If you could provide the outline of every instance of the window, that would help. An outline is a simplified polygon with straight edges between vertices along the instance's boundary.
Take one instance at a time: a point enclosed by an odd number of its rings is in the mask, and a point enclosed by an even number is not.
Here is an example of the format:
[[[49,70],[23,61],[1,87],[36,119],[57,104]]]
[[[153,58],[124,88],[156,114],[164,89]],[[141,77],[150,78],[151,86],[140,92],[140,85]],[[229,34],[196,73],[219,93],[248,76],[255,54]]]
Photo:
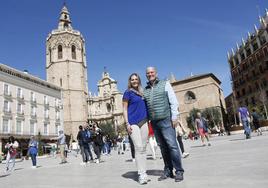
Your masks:
[[[62,88],[62,78],[60,78],[60,85]]]
[[[72,59],[76,59],[76,48],[73,44],[71,49],[72,53]]]
[[[9,102],[6,100],[4,100],[4,110],[3,108],[4,112],[9,112]]]
[[[50,64],[52,60],[52,51],[50,46],[49,48],[49,60]]]
[[[2,129],[3,133],[9,133],[9,119],[3,119],[3,125]]]
[[[106,105],[107,109],[108,114],[110,111],[111,113],[111,106],[108,102]]]
[[[17,103],[17,111],[18,113],[22,113],[22,104],[21,103]]]
[[[9,85],[8,84],[4,84],[4,95],[10,95],[9,89]]]
[[[30,122],[30,134],[33,135],[35,134],[35,122],[31,121]]]
[[[36,101],[35,94],[34,92],[31,92],[31,101],[34,102]]]
[[[58,59],[62,59],[63,56],[62,51],[62,46],[60,44],[58,47]]]
[[[240,53],[241,58],[242,62],[245,58],[245,57],[244,53]]]
[[[60,126],[59,124],[55,124],[55,134],[58,134]]]
[[[44,104],[48,104],[48,97],[46,96],[44,96]]]
[[[36,116],[36,108],[33,106],[31,106],[31,114],[32,116]]]
[[[17,134],[21,134],[22,132],[22,121],[18,120],[16,122],[16,132]]]
[[[242,90],[242,95],[243,97],[246,93],[244,87]]]
[[[49,118],[49,110],[47,109],[45,109],[44,113],[44,117],[47,118]]]
[[[22,89],[21,88],[17,88],[17,96],[18,98],[22,98]]]
[[[44,123],[44,135],[48,135],[48,124],[46,123]]]
[[[194,93],[191,91],[187,91],[184,97],[185,99],[185,103],[192,103],[196,101],[196,97]]]
[[[60,118],[60,112],[58,111],[56,111],[56,119],[59,120]]]

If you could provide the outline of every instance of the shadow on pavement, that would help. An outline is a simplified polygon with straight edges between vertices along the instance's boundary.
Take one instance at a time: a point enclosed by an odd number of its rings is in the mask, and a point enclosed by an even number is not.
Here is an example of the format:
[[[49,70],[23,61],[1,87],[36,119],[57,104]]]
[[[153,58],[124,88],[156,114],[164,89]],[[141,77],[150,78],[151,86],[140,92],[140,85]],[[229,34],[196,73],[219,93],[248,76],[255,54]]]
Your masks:
[[[191,148],[195,148],[204,147],[203,145],[199,145],[195,146],[191,146]]]
[[[245,138],[238,138],[236,139],[232,139],[228,141],[236,141],[245,140]]]
[[[0,178],[6,177],[10,175],[11,174],[2,174],[4,175],[0,175]]]
[[[137,171],[128,171],[130,172],[126,172],[126,173],[121,176],[128,179],[131,179],[135,181],[138,181]]]
[[[129,171],[122,175],[122,177],[129,179],[132,179],[134,181],[138,181],[138,178],[137,171]],[[147,174],[151,176],[161,176],[163,174],[163,170],[147,170]]]

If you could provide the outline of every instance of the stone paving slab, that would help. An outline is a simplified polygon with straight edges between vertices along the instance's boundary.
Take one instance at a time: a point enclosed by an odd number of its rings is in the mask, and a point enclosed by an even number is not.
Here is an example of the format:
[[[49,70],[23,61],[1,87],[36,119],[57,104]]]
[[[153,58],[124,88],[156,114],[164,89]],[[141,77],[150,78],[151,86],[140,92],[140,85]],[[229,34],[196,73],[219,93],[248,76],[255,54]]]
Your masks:
[[[152,160],[151,156],[148,156],[147,164],[148,168],[148,174],[151,181],[146,185],[140,185],[137,183],[135,163],[132,163],[129,151],[122,155],[118,155],[114,150],[111,156],[102,156],[103,161],[99,164],[92,163],[87,166],[80,166],[81,157],[68,156],[68,164],[59,165],[60,158],[46,158],[38,159],[39,168],[35,169],[31,169],[31,160],[16,163],[15,171],[11,174],[7,176],[3,174],[4,164],[0,164],[0,182],[1,188],[77,188],[75,187],[84,188],[104,188],[109,187],[116,188],[147,187],[161,188],[168,187],[194,188],[198,187],[201,188],[205,187],[212,188],[250,188],[254,187],[263,188],[268,188],[268,134],[266,131],[263,136],[259,136],[253,135],[252,139],[245,140],[244,135],[238,135],[215,137],[211,138],[211,146],[202,147],[200,141],[184,141],[186,150],[190,152],[190,156],[183,160],[183,166],[185,170],[184,181],[176,184],[172,178],[161,182],[157,182],[157,178],[161,175],[163,167],[163,163],[158,149],[158,160]],[[148,155],[151,151],[148,147]]]

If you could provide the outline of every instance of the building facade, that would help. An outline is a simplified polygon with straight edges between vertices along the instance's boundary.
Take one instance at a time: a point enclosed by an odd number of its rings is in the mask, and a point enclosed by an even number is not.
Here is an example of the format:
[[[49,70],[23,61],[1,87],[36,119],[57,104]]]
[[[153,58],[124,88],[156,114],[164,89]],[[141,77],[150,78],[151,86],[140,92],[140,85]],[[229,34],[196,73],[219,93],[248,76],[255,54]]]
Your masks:
[[[260,27],[255,26],[255,33],[249,33],[246,40],[242,39],[241,45],[237,45],[236,50],[232,50],[231,54],[228,53],[228,62],[230,67],[231,75],[232,87],[234,100],[232,105],[236,107],[236,111],[239,106],[245,106],[249,107],[258,106],[263,106],[268,104],[268,99],[267,101],[268,93],[268,13],[266,10],[266,14],[264,17],[260,17]]]
[[[189,116],[189,112],[195,108],[196,109],[202,110],[206,108],[210,108],[214,107],[218,109],[222,116],[222,109],[225,109],[225,104],[224,99],[223,92],[220,86],[221,82],[214,74],[211,73],[207,74],[200,75],[192,76],[186,79],[176,81],[174,76],[170,81],[176,95],[179,105],[180,118],[183,124],[187,126],[187,117]]]
[[[26,148],[31,135],[41,135],[43,139],[48,139],[57,135],[59,130],[63,128],[63,112],[61,104],[62,102],[62,95],[61,88],[31,75],[20,71],[2,64],[0,64],[0,136],[0,152],[2,150],[4,142],[11,134],[21,143],[26,144]]]
[[[71,23],[70,15],[65,5],[64,6],[61,11],[58,26],[58,28],[52,31],[48,36],[46,40],[46,63],[47,81],[58,86],[62,88],[63,93],[64,127],[65,133],[69,135],[73,135],[75,138],[78,131],[78,126],[83,124],[87,121],[88,115],[88,108],[87,103],[88,93],[87,70],[86,58],[85,49],[85,41],[82,35],[79,31],[73,29]]]
[[[98,92],[97,96],[93,95],[90,95],[88,99],[88,103],[89,115],[88,117],[89,121],[95,121],[99,123],[111,123],[116,132],[118,131],[118,127],[124,124],[123,114],[122,99],[122,94],[117,88],[117,81],[116,81],[110,77],[108,72],[103,72],[102,77],[102,78],[98,83]]]

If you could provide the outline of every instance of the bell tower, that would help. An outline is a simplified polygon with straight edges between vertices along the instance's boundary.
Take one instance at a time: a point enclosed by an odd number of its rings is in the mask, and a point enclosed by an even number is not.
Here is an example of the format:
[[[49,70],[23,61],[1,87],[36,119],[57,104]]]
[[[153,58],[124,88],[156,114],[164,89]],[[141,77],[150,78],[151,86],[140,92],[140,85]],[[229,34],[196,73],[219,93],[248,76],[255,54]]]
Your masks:
[[[88,94],[87,69],[85,49],[85,40],[80,32],[72,28],[70,14],[65,4],[60,13],[59,23],[57,29],[51,31],[48,36],[46,40],[46,65],[47,81],[58,86],[62,88],[63,98],[63,103],[64,125],[64,130],[66,134],[71,134],[75,137],[78,131],[78,126],[86,123],[88,115],[87,101],[86,101]]]

